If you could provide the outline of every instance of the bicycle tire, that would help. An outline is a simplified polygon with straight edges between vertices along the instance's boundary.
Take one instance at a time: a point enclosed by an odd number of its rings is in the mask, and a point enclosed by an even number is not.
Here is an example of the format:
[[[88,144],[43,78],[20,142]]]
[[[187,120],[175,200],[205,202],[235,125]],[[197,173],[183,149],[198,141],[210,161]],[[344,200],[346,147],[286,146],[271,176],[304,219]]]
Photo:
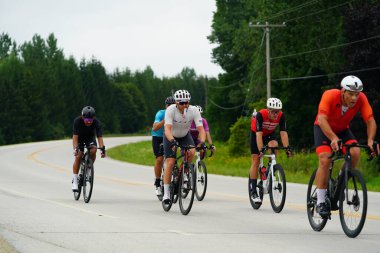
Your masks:
[[[204,198],[206,193],[207,187],[207,169],[205,164],[203,161],[199,161],[198,165],[197,163],[197,168],[193,171],[195,171],[195,178],[196,182],[195,187],[195,194],[198,201],[202,201]]]
[[[348,188],[348,199],[346,199],[346,193],[347,189],[345,184],[341,189],[339,199],[339,212],[341,224],[344,232],[348,237],[354,238],[359,235],[364,225],[366,219],[367,207],[368,203],[367,190],[366,186],[365,181],[360,171],[350,169],[348,172],[348,180],[347,184]],[[354,219],[358,216],[358,220]],[[354,227],[350,227],[350,225],[354,225]],[[361,211],[361,214],[358,212]]]
[[[328,218],[321,218],[318,213],[317,215],[316,209],[317,205],[317,199],[316,186],[314,183],[316,175],[317,169],[312,173],[312,174],[309,181],[307,192],[306,206],[309,223],[314,231],[320,231],[325,227]]]
[[[83,169],[84,165],[81,161],[80,165],[78,179],[78,191],[76,192],[74,192],[74,198],[77,202],[79,199],[81,194],[83,181],[82,182],[83,176],[82,177],[83,173]]]
[[[181,176],[179,182],[179,190],[178,194],[179,198],[179,204],[181,212],[183,215],[187,215],[190,211],[192,207],[194,199],[195,189],[195,177],[194,168],[192,165],[188,165],[188,169],[185,165],[181,172]],[[187,179],[186,181],[183,179]]]
[[[250,202],[252,207],[257,210],[258,209],[261,207],[264,193],[263,194],[263,190],[262,181],[261,180],[257,182],[257,187],[256,189],[259,194],[261,201],[260,203],[253,202],[251,198],[252,193],[250,183],[250,175],[249,173],[248,180],[248,193]]]
[[[84,172],[83,181],[83,195],[85,203],[89,203],[90,200],[92,195],[94,178],[94,167],[92,159],[89,156],[88,159],[88,163],[86,163]],[[89,173],[87,172],[90,171]]]
[[[286,180],[285,173],[283,169],[280,164],[277,164],[273,166],[273,170],[275,181],[276,182],[272,182],[272,175],[269,174],[269,183],[268,188],[270,200],[271,205],[274,212],[279,213],[283,210],[285,204],[286,196]]]

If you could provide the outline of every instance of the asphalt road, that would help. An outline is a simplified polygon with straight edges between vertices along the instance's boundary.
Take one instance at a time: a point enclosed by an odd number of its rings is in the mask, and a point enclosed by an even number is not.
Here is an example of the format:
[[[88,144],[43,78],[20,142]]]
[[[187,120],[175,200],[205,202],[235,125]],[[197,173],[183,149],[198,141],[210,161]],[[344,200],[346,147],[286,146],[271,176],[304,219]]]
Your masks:
[[[0,252],[14,252],[13,248],[21,253],[64,252],[195,252],[293,252],[379,252],[380,244],[380,193],[369,193],[369,208],[366,222],[361,234],[355,239],[348,238],[342,230],[338,215],[335,213],[322,232],[314,232],[309,225],[305,209],[306,185],[288,184],[287,202],[284,209],[279,215],[273,212],[270,205],[268,195],[264,195],[264,203],[259,210],[252,210],[247,194],[247,179],[241,178],[210,175],[207,195],[202,203],[195,200],[190,215],[182,216],[177,203],[169,212],[164,212],[154,193],[153,180],[153,168],[116,161],[109,158],[98,159],[95,164],[95,184],[91,202],[87,204],[81,199],[75,202],[71,189],[72,165],[73,159],[71,145],[71,140],[65,140],[7,146],[0,147],[0,235]],[[107,147],[151,138],[149,137],[125,137],[121,138],[106,138],[105,143]]]

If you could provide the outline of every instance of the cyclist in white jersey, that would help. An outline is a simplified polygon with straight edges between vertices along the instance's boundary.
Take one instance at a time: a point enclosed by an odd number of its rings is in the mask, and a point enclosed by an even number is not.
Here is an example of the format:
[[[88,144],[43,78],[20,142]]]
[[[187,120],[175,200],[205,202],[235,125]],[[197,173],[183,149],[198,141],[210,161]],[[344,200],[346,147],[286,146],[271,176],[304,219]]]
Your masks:
[[[205,141],[206,135],[203,127],[202,120],[199,110],[194,106],[189,105],[191,97],[189,92],[186,90],[177,90],[173,96],[177,104],[170,105],[167,109],[165,114],[164,137],[163,143],[164,147],[164,153],[166,160],[166,165],[164,173],[164,195],[163,200],[166,205],[170,203],[169,187],[171,180],[172,171],[175,163],[175,159],[176,155],[175,150],[175,145],[195,145],[190,133],[189,132],[192,121],[194,121],[199,132],[199,138],[200,142],[197,146],[201,147],[205,147]],[[189,149],[189,161],[191,162],[195,154],[195,149]]]

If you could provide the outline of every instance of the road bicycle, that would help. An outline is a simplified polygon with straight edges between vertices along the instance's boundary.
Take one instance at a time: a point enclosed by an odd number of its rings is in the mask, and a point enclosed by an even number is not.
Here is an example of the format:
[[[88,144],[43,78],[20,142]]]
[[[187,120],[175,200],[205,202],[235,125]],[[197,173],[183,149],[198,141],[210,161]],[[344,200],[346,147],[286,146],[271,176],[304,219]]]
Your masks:
[[[339,210],[340,221],[344,232],[347,236],[353,238],[359,235],[365,223],[368,203],[367,190],[365,181],[360,171],[351,167],[351,148],[356,147],[363,149],[370,150],[369,146],[356,143],[350,144],[341,144],[342,148],[346,150],[345,155],[340,148],[340,150],[332,153],[329,157],[331,160],[331,166],[329,169],[329,175],[326,199],[325,200],[330,210],[334,211]],[[312,174],[308,185],[307,196],[307,213],[309,222],[314,231],[320,231],[324,228],[328,220],[331,219],[331,213],[326,217],[322,217],[316,212],[317,202],[316,184],[315,180],[317,169]],[[337,175],[333,177],[333,168],[336,161],[344,159],[343,166]],[[372,156],[367,160],[373,160]]]
[[[279,149],[289,150],[289,148],[281,147],[272,147],[264,146],[264,155],[260,159],[259,169],[260,181],[257,182],[257,192],[262,202],[253,202],[252,197],[251,199],[252,191],[250,181],[250,174],[248,180],[248,188],[250,203],[254,209],[258,209],[261,207],[264,194],[269,194],[271,204],[273,211],[277,213],[281,212],[285,204],[286,194],[286,181],[285,174],[284,170],[281,165],[277,163],[276,158],[275,150],[281,150]],[[266,156],[268,159],[268,163],[267,167],[264,167],[264,159]],[[271,154],[265,154],[267,150],[271,150]]]
[[[176,145],[176,147],[181,149],[180,156],[176,157],[174,166],[172,174],[172,179],[169,187],[170,195],[171,200],[169,204],[162,203],[163,208],[167,213],[171,208],[172,204],[175,203],[179,200],[179,204],[182,215],[187,215],[190,211],[192,207],[194,199],[195,191],[195,178],[194,165],[189,163],[189,154],[188,150],[197,147],[190,145],[186,146]],[[179,160],[183,161],[179,164]]]
[[[78,191],[74,192],[74,199],[77,200],[79,199],[83,188],[83,194],[84,202],[87,203],[90,201],[93,189],[94,177],[94,168],[93,161],[91,158],[90,153],[90,149],[95,148],[102,150],[104,152],[103,148],[97,148],[96,146],[86,145],[79,145],[80,149],[85,149],[84,155],[83,153],[80,163],[78,178]]]
[[[202,201],[204,198],[206,193],[207,187],[207,169],[205,163],[201,157],[201,148],[196,148],[194,169],[195,173],[195,178],[196,182],[195,187],[195,195],[198,201]],[[207,147],[203,149],[205,153],[207,149],[210,150],[210,156],[208,157],[212,157],[214,153],[214,151],[211,147]],[[204,158],[207,154],[203,154]]]

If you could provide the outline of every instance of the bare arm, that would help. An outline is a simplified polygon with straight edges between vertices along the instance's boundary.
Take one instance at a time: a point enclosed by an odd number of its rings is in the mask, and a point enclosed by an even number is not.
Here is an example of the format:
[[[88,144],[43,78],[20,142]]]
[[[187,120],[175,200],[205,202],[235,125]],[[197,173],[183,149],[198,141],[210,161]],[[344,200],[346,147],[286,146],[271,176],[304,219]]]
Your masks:
[[[199,126],[198,125],[197,129],[199,132],[199,134],[198,139],[199,139],[201,143],[204,143],[206,138],[206,133],[204,129],[203,125]]]
[[[332,130],[329,124],[327,118],[328,120],[327,116],[322,114],[318,116],[318,123],[322,131],[326,136],[327,138],[331,140],[331,146],[334,151],[336,151],[339,149],[338,142],[339,138],[337,136]]]
[[[289,141],[287,131],[280,131],[280,134],[283,147],[289,147]]]
[[[78,145],[78,135],[73,135],[73,139],[72,137],[73,143],[73,149],[75,149]]]
[[[98,137],[99,147],[104,147],[105,145],[104,144],[103,137]]]
[[[263,140],[262,135],[263,137],[263,132],[261,131],[257,132],[256,133],[256,139],[257,145],[259,152],[263,147]]]
[[[376,133],[376,127],[377,129],[376,123],[373,117],[366,122],[367,127],[368,145],[372,150],[374,140]]]
[[[172,134],[172,129],[173,125],[169,124],[166,124],[164,127],[164,133],[166,138],[170,141],[174,139],[174,136]]]
[[[211,132],[206,132],[206,137],[209,144],[210,145],[212,145],[213,144],[212,139],[210,133]]]
[[[153,128],[152,126],[153,131],[156,131],[160,129],[164,126],[165,121],[164,119],[159,122],[154,122],[153,124]]]

